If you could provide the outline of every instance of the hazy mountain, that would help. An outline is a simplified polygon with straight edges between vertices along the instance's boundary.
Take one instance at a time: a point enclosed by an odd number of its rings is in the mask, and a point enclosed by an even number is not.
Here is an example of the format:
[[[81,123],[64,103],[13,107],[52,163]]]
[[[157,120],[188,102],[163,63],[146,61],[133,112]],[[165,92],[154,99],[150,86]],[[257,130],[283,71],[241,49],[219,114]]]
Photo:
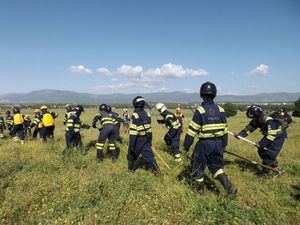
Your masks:
[[[75,103],[94,104],[98,104],[103,102],[112,103],[130,103],[137,94],[103,94],[99,95],[95,94],[81,93],[71,91],[53,90],[46,89],[44,90],[34,91],[27,93],[16,93],[0,95],[0,103]],[[221,102],[292,102],[296,100],[300,97],[300,91],[295,93],[265,93],[253,95],[221,95],[216,98],[216,101]],[[141,95],[149,101],[157,102],[159,101],[171,103],[176,103],[199,102],[200,98],[198,93],[172,92],[159,92],[155,93],[145,93]]]

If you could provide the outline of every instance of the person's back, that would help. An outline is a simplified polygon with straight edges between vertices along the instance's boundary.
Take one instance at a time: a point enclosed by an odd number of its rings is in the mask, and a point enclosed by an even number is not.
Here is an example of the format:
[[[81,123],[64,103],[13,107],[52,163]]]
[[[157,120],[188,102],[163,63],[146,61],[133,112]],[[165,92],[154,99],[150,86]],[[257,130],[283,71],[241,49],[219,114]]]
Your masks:
[[[184,149],[188,151],[193,142],[195,137],[198,137],[198,142],[196,143],[191,161],[191,165],[193,170],[192,176],[198,187],[201,192],[204,190],[204,171],[207,166],[213,175],[221,184],[227,192],[230,198],[235,198],[237,190],[228,179],[223,169],[225,165],[223,157],[223,150],[227,145],[228,139],[226,115],[224,109],[213,102],[213,100],[216,96],[217,91],[216,87],[213,83],[207,82],[200,87],[200,95],[203,100],[201,105],[195,112],[184,141]]]
[[[133,105],[135,109],[134,114],[133,112],[130,125],[129,138],[129,142],[127,158],[128,162],[128,167],[129,171],[134,171],[136,168],[135,162],[140,154],[141,154],[144,160],[145,160],[156,175],[160,175],[160,171],[153,154],[151,146],[152,140],[151,117],[145,110],[144,112],[145,101],[143,97],[138,96],[133,99]]]

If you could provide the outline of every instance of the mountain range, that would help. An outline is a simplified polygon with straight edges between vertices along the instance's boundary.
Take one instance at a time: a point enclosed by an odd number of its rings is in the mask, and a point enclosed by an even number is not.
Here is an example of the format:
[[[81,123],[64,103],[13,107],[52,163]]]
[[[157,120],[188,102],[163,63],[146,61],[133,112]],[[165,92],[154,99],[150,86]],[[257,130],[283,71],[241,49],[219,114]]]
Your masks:
[[[110,104],[125,103],[130,103],[134,97],[139,94],[122,94],[118,93],[114,94],[95,94],[72,92],[74,91],[56,90],[45,89],[43,90],[34,91],[27,93],[15,93],[0,95],[0,103],[5,104],[22,103],[20,104],[41,103],[68,103],[97,104],[105,102]],[[300,96],[300,92],[293,93],[264,93],[252,95],[218,95],[215,102],[240,102],[238,103],[247,102],[253,103],[255,102],[260,103],[267,102],[295,102]],[[199,102],[200,98],[199,93],[173,92],[157,92],[155,93],[145,93],[141,94],[146,100],[154,102],[177,103],[182,103]]]

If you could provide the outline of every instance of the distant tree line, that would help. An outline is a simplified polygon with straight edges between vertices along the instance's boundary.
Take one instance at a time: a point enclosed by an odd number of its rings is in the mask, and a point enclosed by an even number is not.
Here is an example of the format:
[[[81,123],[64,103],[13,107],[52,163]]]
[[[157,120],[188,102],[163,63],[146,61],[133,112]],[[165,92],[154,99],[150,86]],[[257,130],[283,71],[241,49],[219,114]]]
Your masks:
[[[282,104],[282,105],[271,103],[262,105],[265,110],[269,112],[274,111],[275,111],[280,107],[284,107],[288,112],[292,112],[292,115],[296,117],[300,117],[300,97],[294,104],[288,103],[290,104]],[[227,102],[225,103],[219,103],[225,110],[226,113],[228,117],[231,116],[235,116],[238,110],[243,112],[247,110],[247,107],[252,103],[233,103]],[[199,106],[200,102],[198,103],[183,104],[173,103],[166,103],[166,105],[169,109],[173,109],[173,110],[178,107],[182,109],[195,108]],[[21,104],[17,105],[19,106],[23,109],[34,109],[38,108],[43,104]],[[128,104],[121,103],[123,104],[112,104],[110,105],[114,108],[130,108],[132,107],[131,103],[126,103]],[[58,109],[64,109],[65,105],[66,104],[46,104],[49,108]],[[1,106],[0,104],[0,109],[11,109],[16,105],[10,104],[2,104]],[[86,108],[92,108],[96,109],[100,106],[99,105],[91,104],[84,104]],[[149,102],[149,103],[150,108],[155,106],[155,102]],[[72,103],[71,103],[71,105],[77,105]]]

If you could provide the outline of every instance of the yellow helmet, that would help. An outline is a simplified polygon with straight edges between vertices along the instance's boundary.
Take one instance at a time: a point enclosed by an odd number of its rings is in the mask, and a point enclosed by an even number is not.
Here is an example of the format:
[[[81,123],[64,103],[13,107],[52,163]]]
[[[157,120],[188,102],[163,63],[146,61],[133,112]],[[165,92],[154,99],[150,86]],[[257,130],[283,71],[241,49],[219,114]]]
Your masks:
[[[180,111],[181,110],[179,106],[178,108],[177,106],[176,111]]]
[[[30,116],[29,115],[25,115],[24,119],[25,118],[27,120],[31,119],[30,118]]]
[[[70,107],[69,103],[68,105],[67,103],[64,108],[67,109]]]
[[[34,113],[39,113],[40,111],[40,109],[36,109],[35,108]]]
[[[48,107],[44,105],[42,106],[41,106],[40,110],[47,110],[48,108]]]

